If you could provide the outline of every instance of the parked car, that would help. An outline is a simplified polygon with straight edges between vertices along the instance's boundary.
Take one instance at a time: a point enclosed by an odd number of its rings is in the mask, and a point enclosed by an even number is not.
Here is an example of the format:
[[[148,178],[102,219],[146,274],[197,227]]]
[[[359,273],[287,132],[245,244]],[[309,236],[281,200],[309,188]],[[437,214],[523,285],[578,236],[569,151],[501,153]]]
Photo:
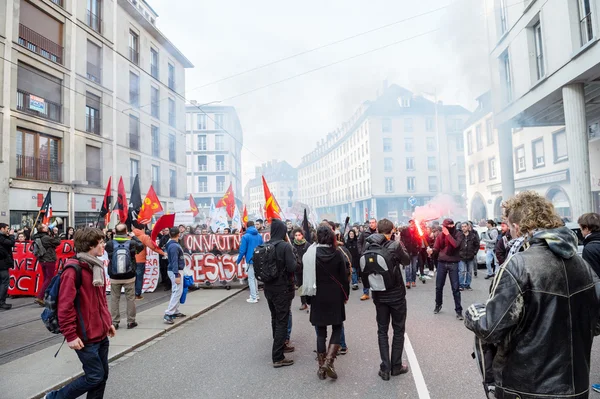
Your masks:
[[[480,243],[479,250],[476,255],[477,267],[479,269],[486,269],[486,244],[482,241],[483,237],[487,239],[487,233],[488,229],[487,226],[474,226],[475,231],[479,234],[480,239]]]

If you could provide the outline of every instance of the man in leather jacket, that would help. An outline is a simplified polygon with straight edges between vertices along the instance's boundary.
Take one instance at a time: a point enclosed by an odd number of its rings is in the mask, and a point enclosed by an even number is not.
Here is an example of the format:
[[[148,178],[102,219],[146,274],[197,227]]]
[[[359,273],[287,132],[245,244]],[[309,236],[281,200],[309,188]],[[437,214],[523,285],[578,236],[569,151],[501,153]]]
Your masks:
[[[494,279],[489,300],[484,304],[471,305],[465,315],[465,325],[484,342],[498,345],[493,365],[496,398],[519,398],[523,399],[560,398],[581,399],[589,396],[590,353],[594,336],[600,333],[599,317],[600,303],[600,280],[589,265],[577,254],[577,238],[571,230],[566,228],[550,202],[535,192],[525,191],[503,203],[504,215],[514,237],[519,237],[514,243],[507,260]],[[519,247],[528,248],[519,253]]]

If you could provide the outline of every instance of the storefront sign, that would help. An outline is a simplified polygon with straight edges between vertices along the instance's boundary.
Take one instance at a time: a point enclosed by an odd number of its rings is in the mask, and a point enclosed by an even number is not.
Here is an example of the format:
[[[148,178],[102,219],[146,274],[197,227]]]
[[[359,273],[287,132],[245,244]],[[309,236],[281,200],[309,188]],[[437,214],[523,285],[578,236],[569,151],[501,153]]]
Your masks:
[[[29,95],[29,109],[40,112],[41,113],[45,113],[46,107],[45,100],[42,98],[33,95]]]

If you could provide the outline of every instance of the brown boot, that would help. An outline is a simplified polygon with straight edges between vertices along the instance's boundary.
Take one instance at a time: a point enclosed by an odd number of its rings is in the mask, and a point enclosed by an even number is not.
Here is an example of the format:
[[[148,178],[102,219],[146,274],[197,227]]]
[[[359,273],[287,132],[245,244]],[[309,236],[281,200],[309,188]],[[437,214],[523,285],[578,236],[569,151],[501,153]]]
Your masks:
[[[327,354],[324,367],[327,374],[330,378],[334,379],[338,378],[337,374],[334,368],[334,362],[338,352],[340,345],[336,344],[329,344]]]
[[[320,380],[325,380],[327,376],[326,374],[326,370],[324,367],[326,357],[326,353],[318,353],[318,357],[317,357],[319,368],[317,373]]]

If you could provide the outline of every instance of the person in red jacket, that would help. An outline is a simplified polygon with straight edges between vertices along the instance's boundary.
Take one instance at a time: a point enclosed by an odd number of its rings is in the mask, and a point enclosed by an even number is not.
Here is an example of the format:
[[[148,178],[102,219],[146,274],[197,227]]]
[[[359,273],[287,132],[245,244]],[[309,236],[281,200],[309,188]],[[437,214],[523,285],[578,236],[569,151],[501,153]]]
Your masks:
[[[101,230],[94,228],[89,227],[76,231],[74,237],[74,244],[81,271],[81,285],[77,294],[76,281],[76,270],[72,268],[66,268],[62,275],[58,299],[58,319],[61,332],[64,336],[69,347],[76,351],[83,368],[85,374],[59,390],[47,393],[46,398],[50,399],[61,398],[77,398],[86,393],[88,397],[103,398],[109,370],[108,363],[109,342],[108,337],[114,337],[116,331],[112,322],[106,299],[103,262],[98,259],[104,252],[104,236]],[[78,309],[75,304],[77,295],[79,304]]]

